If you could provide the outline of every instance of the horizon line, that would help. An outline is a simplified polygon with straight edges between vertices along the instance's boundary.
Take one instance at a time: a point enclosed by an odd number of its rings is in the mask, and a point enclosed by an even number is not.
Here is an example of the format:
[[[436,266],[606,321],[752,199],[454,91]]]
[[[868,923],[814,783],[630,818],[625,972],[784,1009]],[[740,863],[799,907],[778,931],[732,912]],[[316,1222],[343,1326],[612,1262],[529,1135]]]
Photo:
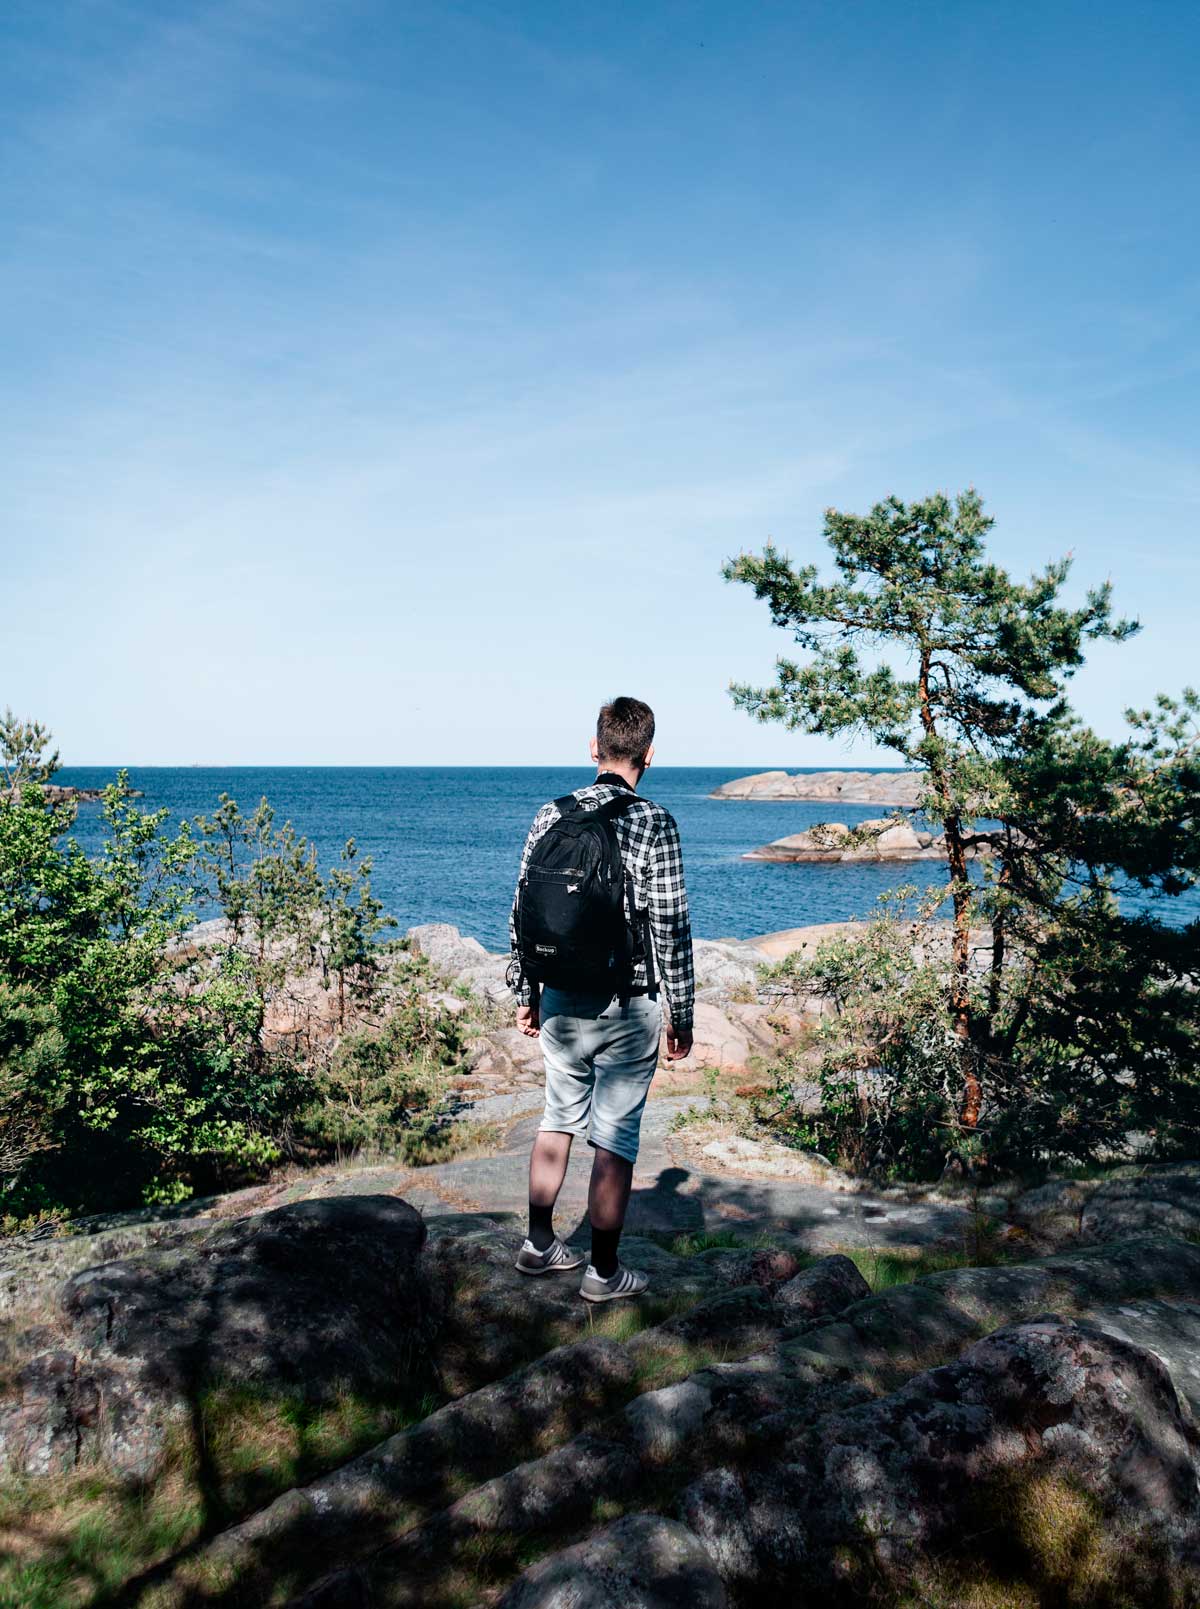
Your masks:
[[[383,762],[144,762],[129,761],[115,762],[73,761],[60,764],[57,774],[70,770],[258,770],[375,770],[402,771],[459,770],[592,770],[592,763],[564,762],[548,762],[513,764],[458,762],[407,762],[402,764]],[[776,770],[803,773],[831,771],[858,772],[906,771],[915,767],[863,764],[853,765],[799,765],[761,766],[762,771]],[[710,763],[680,763],[655,765],[648,769],[658,773],[675,770],[742,770],[754,762],[747,762],[745,767]]]

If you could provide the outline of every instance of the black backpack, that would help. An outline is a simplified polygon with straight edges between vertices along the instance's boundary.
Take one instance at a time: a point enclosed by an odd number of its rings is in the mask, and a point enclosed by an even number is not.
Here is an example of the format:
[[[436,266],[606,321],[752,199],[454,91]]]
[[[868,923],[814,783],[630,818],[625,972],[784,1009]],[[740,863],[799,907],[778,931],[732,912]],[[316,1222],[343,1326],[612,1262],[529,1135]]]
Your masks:
[[[633,794],[621,794],[595,808],[585,809],[572,793],[554,802],[560,814],[534,846],[516,895],[515,926],[520,970],[524,979],[564,990],[628,993],[637,960],[646,959],[649,993],[655,994],[652,953],[647,917],[632,931],[625,915],[626,895],[630,912],[636,911],[631,874],[625,868],[612,822],[634,802]]]

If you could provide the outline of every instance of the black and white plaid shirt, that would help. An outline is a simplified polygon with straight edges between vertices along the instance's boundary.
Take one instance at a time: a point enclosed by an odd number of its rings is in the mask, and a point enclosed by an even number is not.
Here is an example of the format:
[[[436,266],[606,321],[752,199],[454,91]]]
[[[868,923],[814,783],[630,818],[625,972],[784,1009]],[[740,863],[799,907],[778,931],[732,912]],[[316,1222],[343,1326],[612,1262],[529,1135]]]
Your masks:
[[[691,931],[679,833],[673,817],[661,806],[640,797],[612,822],[625,867],[631,874],[637,913],[626,910],[626,917],[635,928],[642,912],[648,912],[654,951],[672,1025],[679,1030],[693,1027],[695,985]],[[586,808],[596,808],[631,788],[609,771],[592,783],[575,791],[574,796]],[[549,801],[536,814],[523,848],[518,883],[525,877],[533,847],[559,815],[555,802]],[[531,1003],[532,989],[520,975],[516,938],[515,899],[510,921],[510,940],[514,962],[510,977],[521,980],[514,990],[520,1005]],[[648,986],[645,963],[637,963],[632,987],[643,990]]]

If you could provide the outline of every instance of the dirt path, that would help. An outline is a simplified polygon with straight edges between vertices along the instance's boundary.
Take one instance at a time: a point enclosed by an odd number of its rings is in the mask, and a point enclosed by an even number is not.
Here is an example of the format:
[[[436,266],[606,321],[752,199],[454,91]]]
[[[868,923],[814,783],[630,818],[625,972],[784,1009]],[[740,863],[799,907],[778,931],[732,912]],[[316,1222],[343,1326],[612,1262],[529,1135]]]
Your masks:
[[[889,1249],[961,1243],[971,1224],[966,1208],[908,1201],[887,1194],[831,1188],[825,1184],[703,1171],[687,1158],[672,1128],[678,1114],[705,1104],[700,1096],[665,1096],[648,1102],[627,1225],[630,1232],[709,1232],[733,1229],[750,1237],[761,1231],[816,1253],[850,1246]],[[327,1193],[394,1191],[428,1215],[477,1212],[502,1221],[525,1210],[529,1150],[539,1122],[539,1110],[514,1116],[496,1154],[472,1156],[421,1169],[373,1168],[324,1174],[297,1183],[273,1198],[272,1205]],[[566,1239],[587,1237],[586,1203],[591,1154],[585,1142],[575,1144],[556,1218],[559,1231]]]

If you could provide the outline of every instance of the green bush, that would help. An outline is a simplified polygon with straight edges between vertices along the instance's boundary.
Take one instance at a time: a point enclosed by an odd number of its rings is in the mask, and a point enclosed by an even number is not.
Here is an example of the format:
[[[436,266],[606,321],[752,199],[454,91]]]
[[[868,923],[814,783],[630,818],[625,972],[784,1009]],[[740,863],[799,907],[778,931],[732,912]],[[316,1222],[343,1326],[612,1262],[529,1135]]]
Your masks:
[[[463,1016],[430,1004],[427,996],[435,981],[427,960],[412,952],[400,951],[385,982],[387,1005],[383,1023],[346,1033],[315,1077],[315,1098],[299,1125],[306,1144],[321,1153],[397,1152],[403,1156],[424,1151],[451,1122],[445,1103],[446,1075],[462,1065],[466,1048]]]
[[[1196,930],[1171,930],[1105,909],[1100,920],[1084,901],[1067,902],[1041,929],[1037,945],[1009,951],[1006,990],[993,1005],[995,1033],[990,1049],[979,1052],[986,1093],[976,1127],[964,1133],[956,1105],[963,1056],[944,1009],[949,943],[948,924],[933,921],[931,904],[914,911],[911,890],[898,890],[863,932],[826,941],[811,958],[798,954],[762,971],[764,989],[796,1000],[818,998],[827,1004],[812,1049],[779,1059],[770,1089],[753,1103],[758,1119],[795,1144],[827,1154],[851,1170],[893,1178],[937,1178],[950,1158],[1000,1171],[1026,1173],[1130,1155],[1132,1135],[1157,1158],[1196,1152],[1200,1137],[1199,1037],[1190,959],[1195,954]],[[970,987],[981,996],[989,982],[985,948]],[[814,1081],[819,1094],[815,1111],[806,1097]]]
[[[123,774],[105,793],[102,806],[109,836],[102,856],[91,862],[66,834],[74,815],[69,806],[48,803],[36,782],[0,799],[0,1165],[6,1214],[20,1216],[55,1206],[98,1207],[132,1201],[184,1200],[196,1186],[246,1174],[279,1156],[275,1134],[302,1084],[254,1059],[255,985],[231,957],[201,959],[178,941],[189,923],[191,836],[166,834],[166,813],[139,810]]]
[[[421,958],[402,953],[389,964],[378,939],[390,923],[370,891],[370,859],[359,859],[352,841],[326,879],[311,847],[287,825],[277,829],[267,801],[247,816],[225,795],[212,816],[170,831],[167,811],[143,812],[122,773],[103,793],[106,839],[102,853],[90,860],[68,834],[75,811],[45,788],[57,761],[40,757],[49,735],[6,714],[0,724],[0,929],[0,1220],[10,1223],[140,1202],[169,1203],[250,1180],[283,1159],[431,1139],[447,1122],[438,1091],[462,1052],[460,1023],[425,1000],[435,980]],[[206,903],[222,911],[224,926],[199,938],[190,931]],[[360,1025],[375,1006],[383,1026]]]
[[[819,1021],[814,1048],[782,1057],[775,1065],[772,1087],[753,1102],[757,1115],[794,1144],[817,1151],[855,1172],[924,1178],[939,1174],[958,1128],[956,1109],[961,1063],[944,1008],[945,969],[921,958],[913,943],[913,924],[899,922],[884,912],[861,935],[827,940],[810,959],[795,955],[762,972],[767,992],[824,999],[833,1010]],[[802,1101],[802,1087],[816,1080],[820,1108],[812,1112]]]

